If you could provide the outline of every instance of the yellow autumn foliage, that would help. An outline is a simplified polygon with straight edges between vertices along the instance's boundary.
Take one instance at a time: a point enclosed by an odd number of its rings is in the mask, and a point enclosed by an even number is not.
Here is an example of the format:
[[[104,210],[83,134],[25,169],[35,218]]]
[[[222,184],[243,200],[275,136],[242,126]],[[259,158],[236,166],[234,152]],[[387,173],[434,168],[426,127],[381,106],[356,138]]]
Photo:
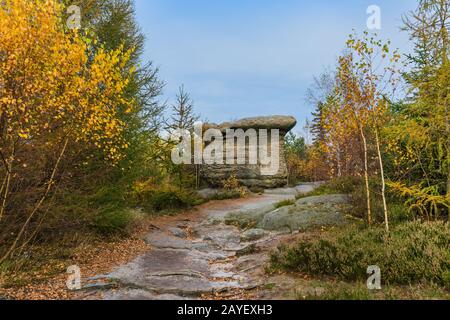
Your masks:
[[[33,145],[38,138],[46,140],[47,136],[57,137],[60,141],[67,139],[72,142],[85,143],[102,149],[111,161],[116,162],[121,158],[121,150],[127,146],[121,137],[124,124],[119,120],[117,106],[130,111],[134,103],[125,99],[124,94],[131,72],[124,69],[131,53],[122,50],[108,51],[101,48],[94,52],[90,40],[75,30],[66,30],[63,19],[63,7],[59,1],[51,0],[8,0],[0,2],[0,116],[1,150],[5,158],[12,157],[19,144]]]

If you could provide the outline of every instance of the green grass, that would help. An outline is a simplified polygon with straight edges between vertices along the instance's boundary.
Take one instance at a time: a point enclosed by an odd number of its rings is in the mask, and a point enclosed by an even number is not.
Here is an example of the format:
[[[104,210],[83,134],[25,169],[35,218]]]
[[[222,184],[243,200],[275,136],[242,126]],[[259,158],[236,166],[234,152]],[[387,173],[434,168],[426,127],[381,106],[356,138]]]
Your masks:
[[[294,205],[295,203],[295,201],[293,200],[288,200],[290,199],[281,201],[276,204],[275,203],[275,208],[277,209],[282,207]]]
[[[420,284],[408,286],[385,286],[380,290],[369,290],[364,282],[359,282],[320,282],[315,286],[319,289],[311,290],[306,292],[298,291],[296,293],[296,299],[301,300],[412,300],[435,299],[447,300],[450,299],[448,291],[434,284]]]
[[[268,283],[264,285],[264,288],[267,290],[272,290],[276,287],[276,283]]]

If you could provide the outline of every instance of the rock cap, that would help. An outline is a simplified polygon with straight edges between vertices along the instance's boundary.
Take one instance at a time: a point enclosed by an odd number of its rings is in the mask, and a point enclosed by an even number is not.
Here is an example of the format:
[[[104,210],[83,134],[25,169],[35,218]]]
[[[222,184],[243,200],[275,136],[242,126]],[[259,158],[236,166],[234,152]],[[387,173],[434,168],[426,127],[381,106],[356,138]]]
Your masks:
[[[279,129],[286,132],[290,131],[297,124],[297,120],[292,116],[273,115],[271,116],[264,116],[245,118],[238,120],[230,122],[225,122],[221,124],[217,124],[211,123],[205,124],[204,129],[217,128],[224,132],[227,129],[244,129],[244,130],[253,128],[254,129]]]

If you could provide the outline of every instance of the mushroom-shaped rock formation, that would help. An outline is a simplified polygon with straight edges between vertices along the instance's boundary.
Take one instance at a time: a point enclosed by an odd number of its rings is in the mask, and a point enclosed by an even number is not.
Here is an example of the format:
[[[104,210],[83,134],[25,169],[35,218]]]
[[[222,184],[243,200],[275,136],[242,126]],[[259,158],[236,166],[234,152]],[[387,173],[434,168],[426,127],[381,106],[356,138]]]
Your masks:
[[[219,124],[205,124],[203,128],[205,131],[209,129],[217,129],[221,131],[224,136],[223,157],[225,163],[221,164],[205,165],[201,166],[201,173],[202,181],[209,186],[216,187],[220,187],[226,179],[233,175],[238,179],[241,184],[251,188],[253,187],[264,188],[276,188],[285,186],[287,183],[287,169],[284,151],[284,142],[285,136],[297,123],[296,119],[291,116],[266,116],[240,119],[236,121]],[[231,150],[229,142],[230,132],[235,135],[232,139],[234,147]],[[276,170],[268,173],[267,167],[276,165]],[[264,161],[261,157],[261,150],[265,155],[266,149],[268,158]],[[255,163],[250,154],[252,151],[257,153]],[[242,165],[243,155],[246,162]],[[267,159],[270,159],[271,163],[267,165]],[[276,154],[279,161],[274,161]],[[237,133],[241,133],[240,140]],[[272,147],[273,142],[278,142]],[[254,137],[255,133],[257,138]]]

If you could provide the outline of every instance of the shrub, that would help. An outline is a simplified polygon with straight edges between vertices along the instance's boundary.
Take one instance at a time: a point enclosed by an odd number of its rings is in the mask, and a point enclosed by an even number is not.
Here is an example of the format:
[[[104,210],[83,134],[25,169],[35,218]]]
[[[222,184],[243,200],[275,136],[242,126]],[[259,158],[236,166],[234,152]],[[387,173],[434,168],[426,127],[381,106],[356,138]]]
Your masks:
[[[132,191],[130,195],[135,205],[140,206],[149,211],[158,212],[165,210],[176,209],[184,209],[197,204],[201,203],[201,199],[193,192],[173,187],[167,183],[162,183],[161,186],[149,181],[142,183],[135,183]]]
[[[248,191],[246,187],[242,186],[236,176],[236,175],[233,174],[227,179],[222,182],[223,186],[223,189],[232,195],[239,195],[239,196],[235,198],[244,197],[247,195]]]
[[[156,211],[161,211],[167,209],[187,208],[191,205],[191,201],[188,196],[184,193],[180,191],[170,190],[162,190],[160,191],[156,191],[152,193],[145,203],[147,208]]]
[[[428,281],[448,286],[448,279],[450,264],[450,255],[449,251],[450,239],[450,231],[449,224],[438,222],[421,223],[417,222],[409,222],[395,226],[390,234],[386,234],[382,228],[363,229],[353,226],[335,231],[325,237],[307,242],[302,242],[292,247],[281,246],[271,257],[272,267],[321,275],[329,275],[348,280],[363,280],[367,278],[366,270],[369,265],[376,265],[381,268],[383,281],[390,283],[406,284],[423,281]]]
[[[440,217],[442,213],[448,212],[450,205],[450,199],[445,195],[440,194],[439,186],[430,186],[423,188],[417,185],[413,186],[408,186],[400,182],[391,182],[387,184],[393,191],[399,194],[406,199],[405,205],[406,204],[410,212],[414,212],[427,219],[436,219]]]
[[[329,194],[349,194],[351,198],[352,209],[347,213],[359,218],[366,219],[367,214],[366,193],[364,180],[359,177],[340,177],[327,182],[306,195],[302,194],[297,197],[297,199],[311,196]],[[388,189],[386,194],[390,222],[395,224],[400,222],[412,220],[413,216],[406,205],[403,203],[402,199]],[[371,207],[373,215],[373,219],[377,222],[384,222],[384,213],[381,192],[381,181],[377,178],[370,178],[371,202]]]
[[[362,185],[363,181],[360,177],[348,176],[349,177],[345,177],[337,178],[328,182],[328,183],[318,188],[319,193],[321,191],[324,193],[337,193],[348,194],[353,193],[357,185]]]
[[[120,208],[105,208],[96,215],[93,226],[100,233],[105,234],[124,233],[132,221],[133,219],[131,212],[128,210]]]

